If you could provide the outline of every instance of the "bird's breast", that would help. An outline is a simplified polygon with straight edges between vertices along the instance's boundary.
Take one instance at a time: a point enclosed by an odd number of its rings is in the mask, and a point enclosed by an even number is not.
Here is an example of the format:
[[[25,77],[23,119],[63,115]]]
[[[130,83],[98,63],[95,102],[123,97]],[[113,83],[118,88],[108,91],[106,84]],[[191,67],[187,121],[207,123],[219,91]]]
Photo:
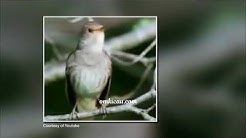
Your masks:
[[[111,62],[107,55],[103,52],[98,52],[88,51],[85,49],[81,50],[78,50],[74,52],[74,54],[69,57],[67,64],[67,71],[65,71],[69,74],[71,83],[74,90],[77,95],[81,97],[87,97],[98,96],[104,88],[107,82],[111,72]]]
[[[103,67],[96,65],[98,66],[82,67],[78,67],[76,72],[78,72],[73,75],[76,76],[75,82],[75,86],[74,86],[76,90],[75,90],[79,95],[87,97],[94,96],[98,96],[105,86],[108,78],[107,70]]]

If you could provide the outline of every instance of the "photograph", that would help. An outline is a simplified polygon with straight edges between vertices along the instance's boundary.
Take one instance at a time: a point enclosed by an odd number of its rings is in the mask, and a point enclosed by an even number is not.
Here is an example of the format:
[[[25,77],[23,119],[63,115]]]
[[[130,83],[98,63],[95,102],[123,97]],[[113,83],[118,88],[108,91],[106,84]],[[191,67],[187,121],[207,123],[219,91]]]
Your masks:
[[[43,122],[158,122],[158,96],[157,83],[158,66],[157,62],[158,58],[157,33],[157,16],[43,16]]]

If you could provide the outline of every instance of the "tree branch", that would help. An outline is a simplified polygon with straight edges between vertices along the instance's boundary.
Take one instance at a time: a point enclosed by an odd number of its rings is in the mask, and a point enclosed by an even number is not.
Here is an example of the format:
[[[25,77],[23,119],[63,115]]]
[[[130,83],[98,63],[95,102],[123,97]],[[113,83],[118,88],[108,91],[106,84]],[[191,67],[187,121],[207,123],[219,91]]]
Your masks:
[[[45,68],[45,83],[48,83],[58,79],[61,78],[65,77],[65,62],[58,62],[52,61],[48,63],[46,63]]]
[[[107,107],[106,109],[108,114],[117,113],[126,111],[135,113],[142,116],[145,120],[154,121],[156,121],[156,118],[153,117],[148,114],[148,113],[150,109],[142,109],[135,107],[137,105],[152,98],[156,98],[156,90],[151,89],[150,91],[142,95],[135,99],[133,100],[136,100],[136,103],[132,103],[128,104],[115,106],[111,107]],[[103,115],[103,112],[102,114],[101,109],[97,109],[95,110],[89,111],[78,113],[77,112],[78,118],[78,119],[82,119],[85,118],[99,115]],[[51,115],[45,116],[45,121],[51,122],[54,121],[69,120],[69,118],[70,114],[65,114],[63,115]],[[149,107],[152,108],[154,107]]]
[[[126,50],[135,48],[137,46],[143,42],[144,42],[153,38],[156,37],[156,23],[154,20],[153,22],[147,23],[144,25],[127,33],[112,39],[111,39],[105,43],[107,49],[112,50]]]
[[[143,57],[156,45],[156,40],[155,40],[143,51],[142,51],[140,55],[136,55],[124,52],[118,51],[111,51],[112,57],[115,61],[123,65],[128,66],[132,65],[138,62],[140,62],[144,64],[146,67],[150,62],[154,62],[156,59],[155,57],[147,58]],[[132,61],[128,62],[127,62],[119,59],[115,56],[117,56],[129,59]]]
[[[71,23],[75,23],[80,21],[86,18],[89,20],[87,21],[93,21],[93,18],[91,17],[77,17],[71,20],[68,21]]]
[[[147,78],[147,77],[149,74],[153,66],[153,64],[149,64],[146,68],[141,77],[138,83],[134,89],[133,89],[128,93],[125,95],[121,96],[115,95],[109,98],[113,99],[126,100],[131,98],[142,86],[144,82]],[[152,86],[151,89],[156,89],[152,87],[154,86]],[[153,76],[155,76],[154,74]]]
[[[52,50],[54,54],[56,59],[58,60],[62,60],[63,59],[61,54],[58,49],[53,39],[47,36],[45,36],[45,40],[49,43],[51,44]]]
[[[136,62],[134,62],[136,59],[138,60],[136,61],[141,63],[145,66],[149,65],[148,64],[156,61],[156,57],[149,57],[151,58],[142,57],[141,59],[137,59],[140,56],[132,54],[120,51],[114,51],[111,53],[112,57],[111,58],[118,63],[125,66],[129,66],[135,64]],[[130,59],[131,61],[130,62],[122,60],[123,59],[119,59],[119,57],[121,58],[125,58],[129,60]]]

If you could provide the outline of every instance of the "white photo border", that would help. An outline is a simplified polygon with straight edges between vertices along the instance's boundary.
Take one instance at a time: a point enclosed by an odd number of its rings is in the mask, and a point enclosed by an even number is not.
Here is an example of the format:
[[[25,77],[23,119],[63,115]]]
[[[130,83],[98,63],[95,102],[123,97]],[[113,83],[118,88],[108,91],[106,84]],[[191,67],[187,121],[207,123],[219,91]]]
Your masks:
[[[43,116],[43,123],[52,123],[50,122],[59,123],[72,123],[70,122],[77,123],[115,123],[119,122],[126,123],[142,123],[140,122],[147,123],[157,123],[158,121],[158,115],[159,105],[158,101],[159,97],[158,86],[158,78],[159,74],[158,61],[159,60],[158,55],[158,17],[156,16],[43,16],[43,52],[42,56],[43,56],[42,60],[43,68],[43,78],[42,85],[43,100],[42,104]],[[56,121],[58,120],[51,121],[45,120],[45,90],[44,92],[45,88],[45,55],[45,19],[48,18],[77,18],[79,17],[83,17],[88,18],[86,17],[97,18],[155,18],[156,22],[156,70],[157,76],[155,77],[156,85],[156,109],[156,120],[152,121],[146,120],[62,120]]]

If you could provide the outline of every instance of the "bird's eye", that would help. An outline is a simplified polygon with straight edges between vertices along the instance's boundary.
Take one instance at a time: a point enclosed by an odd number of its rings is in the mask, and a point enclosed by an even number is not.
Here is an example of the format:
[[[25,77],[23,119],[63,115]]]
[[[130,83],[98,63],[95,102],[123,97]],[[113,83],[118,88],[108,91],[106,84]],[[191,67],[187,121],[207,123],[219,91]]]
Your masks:
[[[90,33],[93,32],[93,31],[90,27],[88,30]]]

